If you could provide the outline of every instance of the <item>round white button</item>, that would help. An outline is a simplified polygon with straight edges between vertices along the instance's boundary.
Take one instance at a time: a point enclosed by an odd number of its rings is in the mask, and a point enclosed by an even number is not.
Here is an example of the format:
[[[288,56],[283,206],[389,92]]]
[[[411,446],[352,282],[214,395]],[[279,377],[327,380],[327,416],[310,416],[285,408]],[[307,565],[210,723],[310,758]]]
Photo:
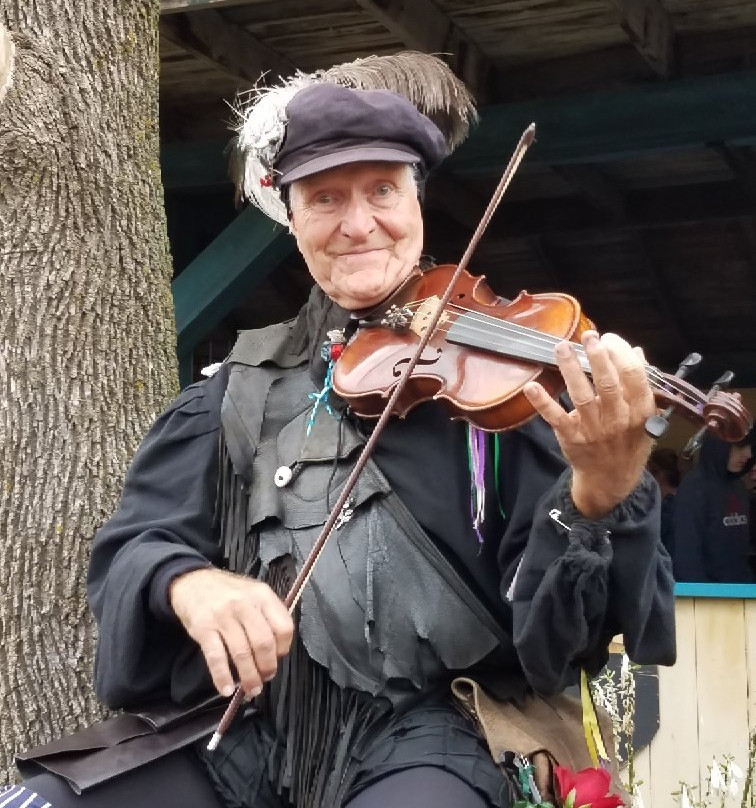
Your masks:
[[[277,487],[285,487],[291,480],[293,476],[292,469],[288,466],[281,466],[276,470],[274,477],[274,482]]]

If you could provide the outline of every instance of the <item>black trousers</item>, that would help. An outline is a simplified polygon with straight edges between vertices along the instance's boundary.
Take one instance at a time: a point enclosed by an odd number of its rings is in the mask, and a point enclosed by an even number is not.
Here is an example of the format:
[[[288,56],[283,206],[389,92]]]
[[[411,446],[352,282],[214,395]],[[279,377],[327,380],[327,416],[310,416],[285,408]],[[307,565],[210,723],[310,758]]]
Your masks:
[[[226,808],[215,794],[205,775],[205,771],[192,752],[180,751],[167,756],[118,779],[95,788],[81,795],[75,794],[64,780],[50,774],[41,774],[27,780],[23,785],[46,799],[53,808],[171,808],[176,805],[185,808]],[[422,766],[391,774],[371,784],[346,804],[343,808],[489,808],[490,804],[480,794],[458,777],[438,767]],[[280,808],[265,800],[257,808]]]

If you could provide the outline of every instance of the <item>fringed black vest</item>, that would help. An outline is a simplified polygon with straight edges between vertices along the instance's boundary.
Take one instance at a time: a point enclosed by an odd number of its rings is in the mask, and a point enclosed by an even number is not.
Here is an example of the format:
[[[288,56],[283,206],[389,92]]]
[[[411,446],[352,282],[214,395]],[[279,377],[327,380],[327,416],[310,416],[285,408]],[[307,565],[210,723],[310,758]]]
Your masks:
[[[350,497],[351,517],[332,534],[303,593],[297,613],[297,634],[291,654],[280,662],[278,675],[260,698],[261,720],[270,736],[268,771],[278,793],[298,808],[338,805],[349,783],[350,763],[365,736],[417,699],[449,683],[450,671],[467,669],[496,648],[501,631],[396,495],[375,463],[369,462]],[[295,325],[286,323],[243,334],[231,355],[229,381],[222,409],[223,433],[219,495],[222,543],[228,568],[267,582],[283,596],[318,535],[365,440],[345,413],[320,410],[307,435],[315,389],[306,350],[296,350]],[[279,488],[273,480],[281,466],[292,470],[290,483]]]

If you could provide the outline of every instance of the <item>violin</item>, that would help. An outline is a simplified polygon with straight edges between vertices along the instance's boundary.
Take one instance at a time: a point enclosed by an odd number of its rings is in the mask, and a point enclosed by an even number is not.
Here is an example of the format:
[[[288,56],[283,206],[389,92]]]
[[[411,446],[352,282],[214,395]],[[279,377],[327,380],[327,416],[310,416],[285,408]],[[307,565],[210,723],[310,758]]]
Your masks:
[[[573,296],[560,293],[530,294],[523,290],[512,302],[497,296],[482,276],[474,276],[463,269],[439,318],[391,412],[402,417],[421,402],[437,398],[446,406],[452,418],[461,418],[486,431],[501,431],[518,427],[536,414],[522,391],[525,383],[536,380],[554,397],[566,389],[557,367],[553,348],[562,340],[573,341],[581,366],[589,375],[591,370],[579,337],[594,326]],[[333,370],[333,388],[358,415],[369,418],[380,416],[392,392],[435,314],[457,266],[446,264],[422,272],[417,268],[385,302],[358,317],[360,328],[345,347]],[[686,361],[674,376],[646,364],[646,373],[657,402],[667,410],[659,417],[666,421],[673,411],[731,443],[743,439],[750,429],[753,419],[737,397],[717,388],[705,394],[681,378],[692,363]],[[646,429],[665,429],[657,424]]]

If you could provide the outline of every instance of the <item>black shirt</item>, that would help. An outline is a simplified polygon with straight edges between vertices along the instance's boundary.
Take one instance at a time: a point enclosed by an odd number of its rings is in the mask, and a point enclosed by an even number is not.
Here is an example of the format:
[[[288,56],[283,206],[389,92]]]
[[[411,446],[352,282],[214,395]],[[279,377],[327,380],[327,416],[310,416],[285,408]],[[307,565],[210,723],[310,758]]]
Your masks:
[[[414,515],[513,637],[518,658],[512,661],[535,688],[550,692],[563,686],[566,668],[578,664],[594,669],[604,663],[608,639],[623,631],[628,652],[638,663],[674,661],[673,585],[669,562],[658,538],[658,489],[650,475],[605,521],[612,531],[611,544],[601,544],[605,526],[586,522],[570,503],[568,473],[551,430],[539,418],[502,435],[499,474],[502,518],[492,484],[493,464],[489,438],[488,481],[489,498],[481,546],[471,524],[469,475],[464,423],[450,421],[437,402],[426,403],[409,415],[406,422],[392,421],[379,443],[375,461]],[[96,671],[97,691],[113,707],[167,695],[179,702],[210,686],[203,657],[167,607],[166,592],[171,574],[220,561],[218,533],[213,520],[218,479],[220,407],[228,374],[223,370],[210,380],[187,388],[156,423],[143,442],[128,473],[120,508],[99,532],[94,542],[88,584],[89,599],[100,626]],[[568,524],[584,522],[583,529],[567,532],[548,517],[555,505]]]

